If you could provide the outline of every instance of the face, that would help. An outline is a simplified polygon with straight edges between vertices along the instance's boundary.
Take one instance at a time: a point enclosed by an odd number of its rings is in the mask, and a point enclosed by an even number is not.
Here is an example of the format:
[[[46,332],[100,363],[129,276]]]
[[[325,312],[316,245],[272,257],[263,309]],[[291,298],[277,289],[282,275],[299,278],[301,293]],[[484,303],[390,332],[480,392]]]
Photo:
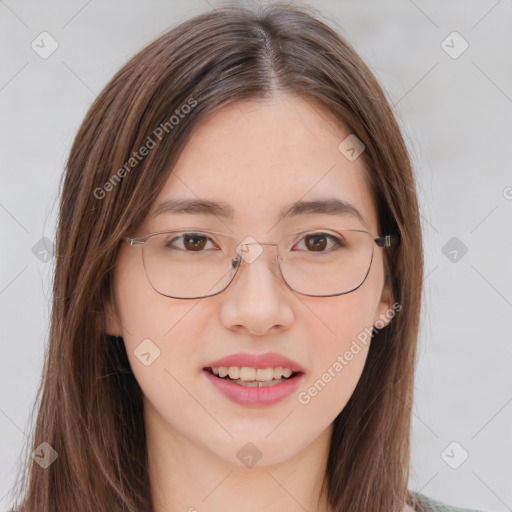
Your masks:
[[[244,260],[230,285],[219,294],[201,299],[174,299],[156,292],[148,280],[143,264],[141,248],[123,244],[114,269],[114,304],[108,316],[108,333],[122,336],[134,374],[143,392],[146,428],[159,439],[177,445],[188,444],[219,459],[239,465],[244,463],[238,450],[257,450],[261,456],[258,465],[273,464],[293,458],[320,439],[327,440],[334,419],[346,405],[362,373],[371,340],[361,341],[378,319],[381,327],[387,323],[392,302],[384,288],[383,250],[375,245],[372,265],[364,283],[352,293],[328,297],[310,297],[291,290],[280,277],[273,245],[262,245],[263,251],[252,263]],[[288,233],[323,227],[331,231],[338,227],[367,230],[375,237],[380,235],[374,202],[364,178],[365,169],[361,157],[351,162],[337,147],[350,133],[317,106],[295,96],[283,96],[270,100],[237,103],[207,119],[197,128],[143,223],[132,236],[184,228],[231,233],[240,242],[249,236],[260,242],[275,242]],[[293,366],[298,374],[274,386],[248,387],[218,378],[205,368],[224,357],[242,354],[246,356],[222,363],[229,367],[263,368]],[[200,212],[177,213],[158,211],[163,202],[173,199],[198,199],[227,204],[233,211],[232,218]],[[279,213],[293,203],[334,198],[349,203],[361,214],[313,212],[278,219]],[[255,379],[252,370],[243,370],[246,380]]]

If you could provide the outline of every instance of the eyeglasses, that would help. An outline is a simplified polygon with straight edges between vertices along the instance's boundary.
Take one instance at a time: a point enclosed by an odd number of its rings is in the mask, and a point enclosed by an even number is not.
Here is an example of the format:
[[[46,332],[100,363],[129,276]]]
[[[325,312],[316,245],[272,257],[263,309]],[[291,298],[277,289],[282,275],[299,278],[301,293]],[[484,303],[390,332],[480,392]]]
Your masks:
[[[278,242],[260,243],[250,236],[238,243],[234,236],[214,231],[177,230],[154,233],[135,238],[125,237],[124,241],[135,247],[141,247],[144,268],[149,282],[158,293],[168,297],[184,299],[202,298],[215,295],[225,290],[232,281],[241,265],[242,260],[249,264],[254,262],[263,251],[264,244],[277,246],[276,257],[280,274],[287,286],[302,295],[324,297],[346,294],[360,287],[369,273],[373,258],[375,246],[385,248],[398,245],[399,237],[395,233],[375,238],[369,232],[356,229],[304,231],[287,234]]]

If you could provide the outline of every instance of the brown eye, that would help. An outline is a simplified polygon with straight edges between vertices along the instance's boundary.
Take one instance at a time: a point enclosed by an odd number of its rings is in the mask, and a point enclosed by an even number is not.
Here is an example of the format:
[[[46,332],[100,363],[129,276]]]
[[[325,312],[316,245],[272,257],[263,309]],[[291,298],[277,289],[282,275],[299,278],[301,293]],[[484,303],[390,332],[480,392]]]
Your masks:
[[[186,235],[183,237],[185,249],[195,251],[203,249],[207,241],[207,237],[194,235]]]
[[[305,236],[301,241],[304,245],[306,252],[316,252],[318,253],[329,252],[329,249],[334,249],[344,246],[341,240],[334,236],[326,233],[313,233]]]
[[[208,236],[200,234],[192,233],[184,233],[176,236],[166,242],[165,243],[165,248],[173,250],[179,250],[187,252],[203,252],[203,250],[210,240]]]
[[[309,235],[305,238],[306,242],[306,247],[309,249],[316,251],[320,250],[320,251],[324,250],[327,244],[327,237],[324,235]]]

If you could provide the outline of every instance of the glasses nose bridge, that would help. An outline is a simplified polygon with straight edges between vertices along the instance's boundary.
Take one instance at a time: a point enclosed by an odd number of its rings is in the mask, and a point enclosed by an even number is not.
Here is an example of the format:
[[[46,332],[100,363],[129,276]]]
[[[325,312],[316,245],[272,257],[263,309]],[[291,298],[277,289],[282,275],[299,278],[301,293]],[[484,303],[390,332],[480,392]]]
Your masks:
[[[283,276],[281,267],[280,258],[279,247],[282,242],[261,242],[251,237],[253,239],[249,241],[243,241],[237,245],[236,256],[232,261],[233,266],[237,267],[236,275],[240,268],[243,259],[247,264],[251,264],[259,258],[263,252],[263,246],[267,245],[270,246],[274,246],[275,248],[274,256],[277,261],[277,270],[279,275]],[[261,248],[261,253],[253,257],[249,255],[244,257],[245,250],[243,248],[248,246],[260,246]],[[233,278],[235,277],[233,274]]]
[[[249,246],[264,246],[266,245],[271,246],[275,246],[275,256],[279,261],[279,248],[282,242],[281,241],[277,242],[261,242],[251,237],[253,239],[249,241],[243,241],[239,244],[238,244],[236,252],[236,256],[242,256],[242,260],[244,251],[245,253],[244,247]],[[255,259],[256,259],[260,256],[258,254]],[[263,252],[263,247],[260,251]]]

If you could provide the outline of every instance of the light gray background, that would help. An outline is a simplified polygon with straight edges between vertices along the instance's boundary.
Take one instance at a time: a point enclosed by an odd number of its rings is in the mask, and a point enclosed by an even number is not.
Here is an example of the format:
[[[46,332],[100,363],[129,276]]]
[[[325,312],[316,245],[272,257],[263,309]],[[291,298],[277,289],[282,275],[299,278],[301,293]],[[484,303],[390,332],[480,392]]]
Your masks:
[[[512,5],[510,0],[450,1],[399,0],[395,1],[320,1],[313,3],[337,23],[384,85],[406,135],[417,172],[425,241],[426,275],[413,422],[413,460],[410,488],[452,504],[492,511],[512,510],[512,347],[510,329],[512,314],[512,174],[510,165],[512,154]],[[0,279],[1,348],[0,365],[0,510],[8,506],[6,495],[28,431],[28,416],[39,380],[48,330],[52,260],[44,264],[31,250],[43,236],[53,241],[58,183],[74,135],[93,98],[131,55],[175,23],[222,4],[199,0],[183,2],[145,1],[28,1],[0,0],[0,101],[1,181],[0,198],[1,260]],[[30,46],[42,31],[48,31],[60,46],[48,59],[42,59]],[[455,60],[440,45],[455,30],[470,44],[467,50]],[[469,250],[454,263],[442,251],[450,238],[457,237]],[[457,469],[451,469],[441,454],[454,440],[459,444],[444,457],[454,465],[466,450],[470,457]],[[452,37],[444,43],[459,51],[461,42]]]

